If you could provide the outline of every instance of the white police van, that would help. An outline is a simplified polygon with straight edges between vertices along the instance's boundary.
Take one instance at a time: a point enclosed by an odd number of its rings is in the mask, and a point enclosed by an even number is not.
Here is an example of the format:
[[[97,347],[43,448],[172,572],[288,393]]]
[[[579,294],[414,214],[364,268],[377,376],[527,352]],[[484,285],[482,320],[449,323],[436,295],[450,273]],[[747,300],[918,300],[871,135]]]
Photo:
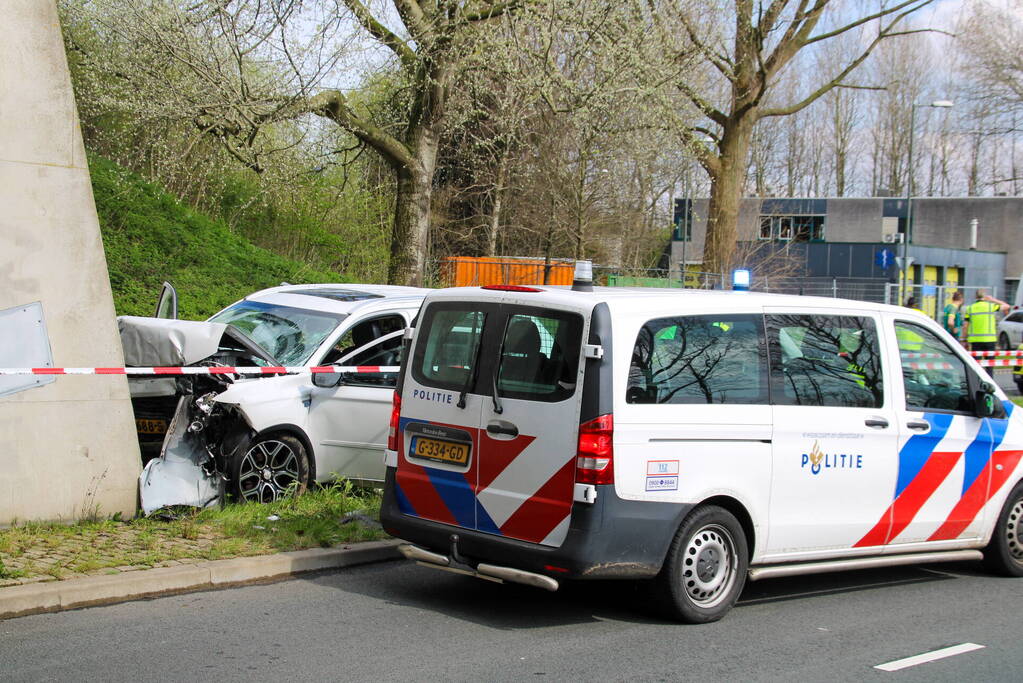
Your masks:
[[[428,295],[408,341],[392,415],[382,519],[387,531],[407,541],[402,553],[428,566],[556,590],[562,579],[650,578],[655,601],[681,620],[707,623],[731,609],[747,579],[925,562],[981,559],[997,573],[1023,576],[1023,423],[999,388],[985,382],[986,374],[937,324],[907,309],[845,300],[730,292],[600,289],[588,292],[544,287],[488,287],[440,290]]]

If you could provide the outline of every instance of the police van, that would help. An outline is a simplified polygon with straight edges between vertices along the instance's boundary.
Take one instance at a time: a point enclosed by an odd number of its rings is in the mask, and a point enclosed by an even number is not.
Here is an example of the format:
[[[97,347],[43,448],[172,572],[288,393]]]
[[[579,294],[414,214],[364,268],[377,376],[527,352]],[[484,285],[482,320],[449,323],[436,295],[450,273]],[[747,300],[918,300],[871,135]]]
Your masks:
[[[410,328],[390,425],[382,519],[386,531],[406,541],[402,554],[427,566],[555,590],[564,579],[649,579],[654,602],[685,622],[712,622],[731,609],[747,580],[859,568],[977,559],[1002,575],[1023,576],[1023,419],[972,358],[934,322],[905,308],[851,301],[743,292],[594,288],[583,292],[551,287],[502,286],[438,290],[426,298],[414,330]]]

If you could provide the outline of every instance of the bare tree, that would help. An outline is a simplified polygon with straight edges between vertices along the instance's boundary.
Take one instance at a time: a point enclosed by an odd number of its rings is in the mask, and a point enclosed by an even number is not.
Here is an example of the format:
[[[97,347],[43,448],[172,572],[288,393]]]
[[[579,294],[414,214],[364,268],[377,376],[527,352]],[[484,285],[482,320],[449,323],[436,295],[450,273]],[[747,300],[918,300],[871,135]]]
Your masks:
[[[788,116],[801,111],[837,87],[857,87],[846,80],[885,39],[912,31],[900,29],[901,21],[934,0],[903,0],[888,4],[881,3],[876,11],[865,12],[850,20],[836,20],[832,26],[823,21],[834,0],[772,0],[758,3],[753,0],[733,0],[729,20],[697,24],[695,6],[685,6],[678,15],[690,43],[698,50],[709,70],[715,72],[724,86],[718,101],[682,82],[677,85],[709,123],[683,128],[683,140],[691,143],[699,135],[710,135],[715,145],[713,150],[701,145],[691,145],[711,179],[711,194],[704,260],[706,269],[717,271],[730,265],[735,247],[738,211],[746,162],[755,124],[765,118]],[[855,36],[859,29],[869,30],[857,54],[835,71],[824,75],[801,98],[775,106],[764,104],[787,66],[802,49],[849,35]]]
[[[323,0],[315,4],[290,0],[199,0],[99,0],[78,8],[116,42],[122,53],[109,70],[125,80],[137,97],[136,110],[192,122],[199,133],[219,141],[237,161],[262,174],[274,153],[300,143],[305,130],[279,125],[312,114],[329,120],[379,155],[395,175],[396,193],[388,272],[389,282],[407,284],[421,282],[427,242],[433,177],[451,91],[459,86],[455,78],[466,51],[473,49],[478,27],[517,8],[516,0],[444,2],[401,0],[371,5],[359,0]],[[339,87],[331,87],[357,50],[365,50],[367,42],[375,44],[399,83],[401,124],[379,119],[371,108]]]

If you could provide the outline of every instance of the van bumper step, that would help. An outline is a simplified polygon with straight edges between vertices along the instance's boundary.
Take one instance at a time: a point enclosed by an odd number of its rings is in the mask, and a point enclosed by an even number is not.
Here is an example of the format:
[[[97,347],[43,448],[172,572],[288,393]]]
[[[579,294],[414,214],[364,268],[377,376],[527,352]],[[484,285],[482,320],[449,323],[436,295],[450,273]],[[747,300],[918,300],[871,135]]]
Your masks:
[[[497,582],[512,582],[544,589],[552,592],[558,590],[559,584],[555,579],[544,575],[513,568],[481,563],[474,568],[467,565],[460,565],[447,556],[429,551],[411,544],[402,544],[397,547],[402,555],[420,565],[450,572],[472,576],[482,579]]]
[[[767,565],[750,568],[748,574],[749,580],[754,581],[762,579],[863,569],[877,568],[913,564],[923,564],[941,562],[981,560],[984,556],[980,550],[955,550],[950,551],[910,553],[886,556],[877,556],[826,561]]]

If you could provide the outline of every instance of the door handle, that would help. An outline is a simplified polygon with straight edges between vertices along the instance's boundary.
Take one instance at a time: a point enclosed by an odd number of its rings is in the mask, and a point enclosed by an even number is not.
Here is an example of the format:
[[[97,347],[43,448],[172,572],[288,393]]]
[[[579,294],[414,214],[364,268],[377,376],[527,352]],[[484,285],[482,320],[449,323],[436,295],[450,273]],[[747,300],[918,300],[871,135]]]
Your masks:
[[[517,437],[519,433],[517,426],[509,422],[502,420],[495,420],[488,423],[486,429],[487,432],[492,435],[501,435],[513,437]]]
[[[869,417],[865,419],[865,425],[869,427],[883,428],[887,428],[889,425],[889,421],[882,417]]]
[[[913,430],[925,432],[929,431],[931,426],[929,422],[922,420],[909,420],[906,424],[908,428]]]

